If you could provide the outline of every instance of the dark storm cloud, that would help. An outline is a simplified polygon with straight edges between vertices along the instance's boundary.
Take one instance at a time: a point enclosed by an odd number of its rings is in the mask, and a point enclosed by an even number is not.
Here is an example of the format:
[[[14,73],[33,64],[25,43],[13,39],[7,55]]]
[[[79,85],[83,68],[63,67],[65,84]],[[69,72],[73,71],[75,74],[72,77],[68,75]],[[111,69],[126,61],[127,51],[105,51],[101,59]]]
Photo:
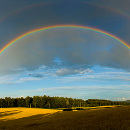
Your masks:
[[[130,16],[130,1],[128,0],[112,0],[106,1],[102,0],[98,0],[98,4],[99,3],[103,5],[107,5],[107,6],[115,8],[120,10],[125,13],[125,12],[129,14]],[[96,1],[95,0],[95,2],[96,2]]]
[[[98,33],[93,31],[80,29],[70,28],[61,28],[57,29],[53,29],[44,31],[30,35],[20,40],[15,43],[10,47],[1,55],[0,60],[1,61],[2,61],[0,65],[0,72],[2,73],[9,72],[9,70],[14,70],[14,68],[16,73],[17,68],[25,68],[28,70],[33,70],[37,69],[41,66],[43,65],[53,67],[56,63],[56,58],[58,57],[61,62],[61,66],[67,67],[66,68],[66,70],[59,71],[58,70],[57,75],[67,75],[72,73],[73,74],[77,74],[81,72],[80,67],[75,69],[70,70],[69,66],[76,66],[86,65],[87,68],[90,68],[95,65],[99,65],[109,67],[117,68],[121,68],[126,70],[130,70],[130,53],[129,49],[124,46],[119,42],[107,36]]]
[[[94,5],[97,1],[87,0],[80,1],[78,0],[65,1],[59,0],[61,1],[54,1],[56,2],[49,0],[48,2],[47,0],[41,1],[42,0],[34,1],[35,0],[29,1],[24,0],[22,1],[23,2],[14,0],[8,3],[3,1],[2,2],[1,7],[2,5],[1,12],[3,11],[4,13],[0,15],[6,15],[12,11],[16,12],[16,13],[9,15],[4,21],[0,22],[0,38],[1,40],[0,47],[17,36],[29,30],[43,26],[53,25],[58,24],[78,24],[90,26],[105,30],[116,35],[129,42],[130,41],[128,37],[124,35],[125,31],[126,28],[128,33],[130,33],[130,28],[128,29],[129,22],[127,22],[127,18],[126,18],[117,12],[114,12],[111,10],[99,7]],[[121,7],[121,5],[128,7],[129,3],[129,1],[127,4],[127,0],[123,1],[119,0],[117,4],[117,0],[107,1],[101,0],[97,3],[100,5],[109,6],[113,8],[115,6],[124,10]],[[21,7],[21,11],[16,11],[20,9]],[[84,2],[88,2],[88,5],[87,3],[85,4]],[[22,8],[27,8],[23,10],[22,9]],[[5,6],[6,10],[3,8]],[[127,28],[123,27],[125,25]],[[43,3],[48,3],[49,4],[45,4]],[[121,32],[118,31],[121,30]]]
[[[62,64],[66,66],[71,64],[74,65],[80,65],[84,64],[88,66],[96,65],[96,64],[104,66],[112,67],[121,68],[128,70],[130,69],[130,61],[129,59],[130,55],[130,51],[118,42],[109,38],[104,35],[100,36],[100,35],[96,33],[86,32],[79,30],[68,29],[64,30],[47,31],[44,33],[35,34],[34,37],[29,36],[21,40],[16,43],[1,55],[0,60],[1,61],[0,68],[0,72],[19,72],[23,70],[18,70],[18,68],[24,68],[30,70],[37,69],[40,65],[53,66],[55,58],[59,57],[62,62]],[[96,6],[95,3],[100,5],[105,7],[106,6],[110,7],[116,10],[117,8],[125,13],[129,14],[129,0],[112,0],[108,1],[100,0],[97,2],[97,0],[80,0],[62,1],[40,0],[34,1],[36,0],[28,1],[25,0],[21,1],[14,0],[10,1],[0,1],[1,10],[0,15],[3,16],[9,16],[0,21],[0,48],[4,46],[8,42],[17,36],[29,30],[36,28],[50,25],[61,24],[77,24],[90,26],[98,28],[112,33],[121,38],[129,43],[130,42],[130,38],[128,34],[130,34],[130,30],[129,19],[125,17],[121,14],[107,8],[101,8],[100,6]],[[43,3],[49,2],[51,3],[45,4]],[[16,13],[10,13],[11,11]],[[22,8],[27,8],[23,10]]]

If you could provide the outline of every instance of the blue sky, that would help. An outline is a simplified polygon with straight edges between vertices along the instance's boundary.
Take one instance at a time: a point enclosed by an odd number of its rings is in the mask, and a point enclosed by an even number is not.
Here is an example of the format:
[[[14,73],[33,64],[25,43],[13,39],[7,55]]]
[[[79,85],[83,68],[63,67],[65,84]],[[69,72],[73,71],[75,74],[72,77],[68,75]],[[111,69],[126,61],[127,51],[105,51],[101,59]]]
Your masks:
[[[124,46],[117,40],[99,33],[85,29],[67,28],[64,27],[60,28],[46,30],[32,34],[21,39],[7,49],[4,53],[0,55],[0,98],[9,97],[32,96],[39,95],[58,96],[88,99],[93,98],[115,100],[126,100],[130,99],[130,50]],[[94,27],[110,33],[124,40],[129,44],[130,40],[129,33],[130,35],[130,2],[127,0],[122,1],[120,0],[111,0],[109,1],[99,0],[100,2],[94,0],[72,1],[48,1],[34,0],[28,1],[24,0],[22,1],[12,0],[11,2],[8,0],[5,2],[0,0],[1,11],[0,14],[0,40],[1,38],[0,47],[1,48],[14,38],[30,30],[51,25],[66,24],[75,24]]]

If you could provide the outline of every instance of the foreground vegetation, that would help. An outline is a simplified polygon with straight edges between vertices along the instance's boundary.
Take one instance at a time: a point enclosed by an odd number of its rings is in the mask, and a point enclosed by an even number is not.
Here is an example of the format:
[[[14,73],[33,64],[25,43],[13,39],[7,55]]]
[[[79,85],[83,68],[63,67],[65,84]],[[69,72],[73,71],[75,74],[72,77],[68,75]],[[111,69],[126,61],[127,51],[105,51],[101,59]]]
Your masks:
[[[129,130],[130,128],[130,106],[114,107],[110,108],[102,106],[103,109],[84,110],[74,111],[54,111],[49,109],[31,108],[1,108],[0,111],[0,129],[13,130],[32,130],[30,129],[37,130],[43,130],[41,129],[48,130]]]
[[[1,108],[16,107],[26,107],[43,108],[63,108],[80,107],[93,107],[97,106],[112,105],[130,105],[130,102],[122,101],[123,102],[106,100],[96,99],[90,99],[86,100],[78,99],[59,97],[50,97],[45,95],[43,96],[35,96],[31,97],[27,96],[26,98],[20,97],[22,98],[15,98],[5,97],[4,99],[0,99],[0,106]]]

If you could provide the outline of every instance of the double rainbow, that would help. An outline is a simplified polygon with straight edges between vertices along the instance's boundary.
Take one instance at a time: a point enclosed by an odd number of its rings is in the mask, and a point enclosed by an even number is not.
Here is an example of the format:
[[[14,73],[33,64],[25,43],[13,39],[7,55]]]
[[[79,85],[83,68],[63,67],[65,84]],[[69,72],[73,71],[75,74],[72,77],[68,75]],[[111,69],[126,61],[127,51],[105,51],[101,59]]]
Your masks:
[[[114,35],[105,31],[95,28],[87,26],[75,25],[68,25],[64,24],[66,25],[56,25],[43,27],[32,30],[25,33],[15,38],[9,42],[1,49],[0,50],[0,54],[1,54],[9,47],[13,44],[20,40],[21,39],[31,34],[42,31],[56,28],[64,28],[62,27],[69,28],[76,28],[85,29],[97,32],[105,35],[114,39],[118,41],[125,46],[130,50],[130,45],[126,42]]]

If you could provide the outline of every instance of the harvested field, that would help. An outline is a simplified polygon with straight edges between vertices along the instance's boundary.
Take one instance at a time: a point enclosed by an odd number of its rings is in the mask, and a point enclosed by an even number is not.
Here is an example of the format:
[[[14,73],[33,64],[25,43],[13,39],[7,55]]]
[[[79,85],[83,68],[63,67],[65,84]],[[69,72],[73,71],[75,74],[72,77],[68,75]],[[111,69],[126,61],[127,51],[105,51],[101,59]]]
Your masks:
[[[0,129],[15,130],[23,129],[24,130],[31,130],[29,129],[38,130],[43,130],[41,129],[48,130],[130,130],[130,106],[122,106],[124,107],[119,107],[107,108],[92,110],[72,111],[63,111],[47,109],[29,108],[4,108],[0,109]]]

